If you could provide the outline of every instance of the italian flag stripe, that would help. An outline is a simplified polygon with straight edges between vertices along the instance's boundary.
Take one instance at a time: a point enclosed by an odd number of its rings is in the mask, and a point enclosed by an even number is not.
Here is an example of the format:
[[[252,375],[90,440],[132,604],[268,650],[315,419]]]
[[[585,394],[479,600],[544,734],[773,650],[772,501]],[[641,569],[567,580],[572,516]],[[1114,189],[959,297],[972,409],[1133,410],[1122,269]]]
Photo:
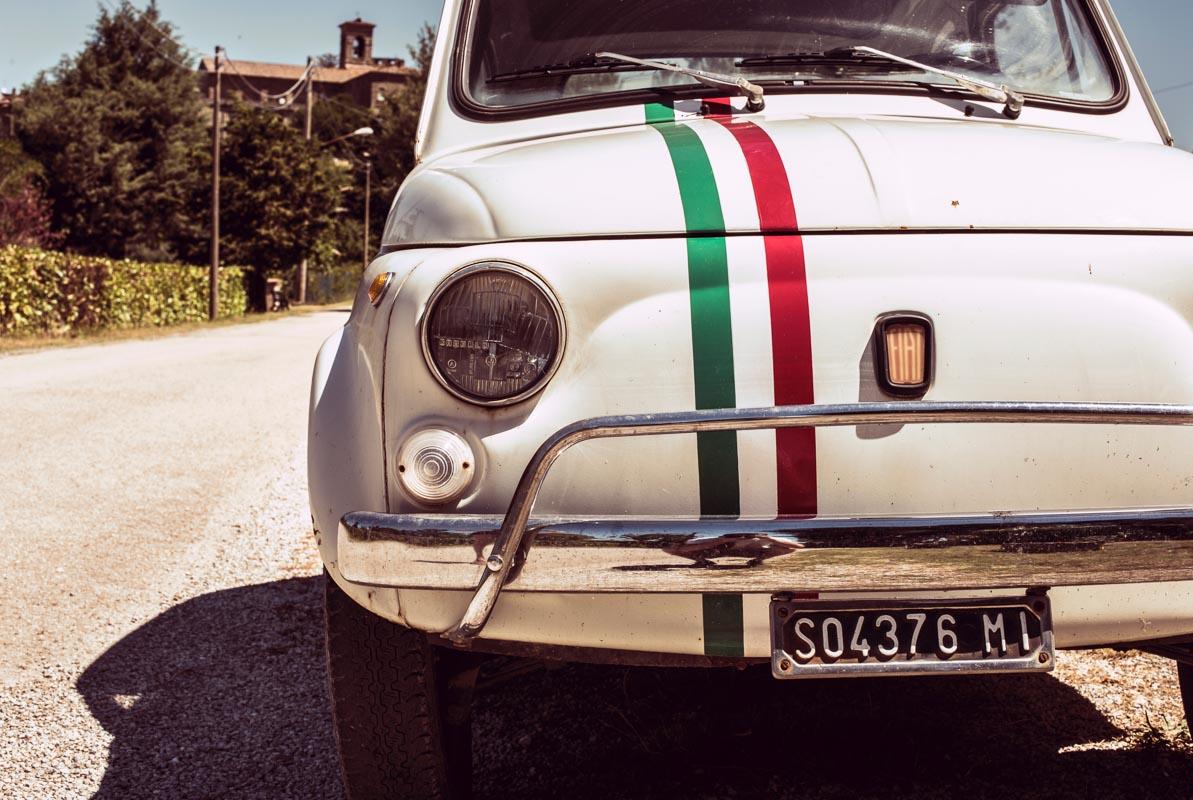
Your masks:
[[[675,119],[675,113],[673,107],[669,105],[658,103],[646,104],[645,111],[647,124],[654,124],[664,122],[673,122]]]
[[[749,120],[733,119],[729,98],[706,100],[704,113],[732,135],[745,159],[756,204],[764,248],[770,316],[774,400],[776,406],[814,403],[810,318],[805,255],[789,177],[775,142],[763,128]],[[645,108],[646,121],[662,134],[675,168],[688,235],[688,259],[697,408],[736,407],[736,397],[724,217],[717,185],[707,150],[694,130],[677,122],[673,106],[653,103]],[[777,510],[780,516],[801,516],[817,514],[816,434],[814,428],[776,430]],[[736,433],[698,434],[698,457],[701,513],[705,515],[739,515],[741,506]],[[704,594],[701,601],[706,655],[737,657],[744,655],[743,595],[739,594]]]
[[[724,232],[724,221],[719,194],[708,154],[698,135],[687,125],[670,121],[658,107],[650,106],[646,117],[655,123],[666,144],[677,178],[688,236],[687,248],[696,409],[734,408],[736,402],[727,253]],[[733,430],[697,433],[700,511],[703,516],[739,516],[740,510],[737,434]]]
[[[712,117],[733,135],[745,157],[755,195],[765,250],[770,308],[775,405],[801,405],[814,403],[810,318],[803,240],[796,234],[798,223],[790,181],[778,150],[768,133],[753,122],[720,115]],[[780,516],[815,515],[817,510],[816,435],[814,427],[776,430],[778,512]]]
[[[706,594],[702,596],[703,610],[704,651],[706,655],[715,656],[740,657],[744,656],[744,632],[743,599],[741,594]]]

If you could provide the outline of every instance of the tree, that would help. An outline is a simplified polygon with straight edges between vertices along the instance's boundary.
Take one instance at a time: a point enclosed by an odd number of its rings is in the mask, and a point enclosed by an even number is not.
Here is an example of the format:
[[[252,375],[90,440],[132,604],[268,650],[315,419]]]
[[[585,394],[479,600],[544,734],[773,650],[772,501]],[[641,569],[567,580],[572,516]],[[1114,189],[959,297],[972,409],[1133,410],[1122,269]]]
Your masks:
[[[64,58],[52,72],[39,75],[27,91],[18,131],[25,149],[44,166],[46,191],[52,205],[54,226],[63,233],[66,247],[85,253],[166,261],[204,235],[201,222],[189,211],[208,179],[202,168],[207,129],[195,78],[186,52],[153,2],[143,11],[122,0],[114,11],[101,10],[90,39],[78,55]]]
[[[31,247],[50,247],[55,245],[59,238],[52,230],[51,209],[41,190],[42,171],[40,165],[23,152],[15,140],[0,139],[0,247],[7,245],[17,245]]]
[[[222,206],[221,221],[223,261],[251,266],[250,304],[263,311],[265,282],[268,276],[288,273],[300,260],[310,256],[333,223],[341,178],[328,155],[314,142],[307,142],[301,133],[277,112],[241,105],[233,108],[225,133],[222,168]]]

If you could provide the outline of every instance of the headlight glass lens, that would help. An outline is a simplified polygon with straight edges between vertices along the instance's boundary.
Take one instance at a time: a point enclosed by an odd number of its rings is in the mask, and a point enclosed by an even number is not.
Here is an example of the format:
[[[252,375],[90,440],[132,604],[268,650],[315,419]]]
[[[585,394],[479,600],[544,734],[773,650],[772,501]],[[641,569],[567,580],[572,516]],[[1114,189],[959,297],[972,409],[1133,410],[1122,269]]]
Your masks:
[[[468,268],[448,283],[433,300],[426,319],[425,344],[432,368],[449,388],[465,398],[484,403],[512,402],[524,398],[542,386],[553,370],[559,355],[561,340],[561,317],[558,307],[539,280],[513,265],[483,264]]]

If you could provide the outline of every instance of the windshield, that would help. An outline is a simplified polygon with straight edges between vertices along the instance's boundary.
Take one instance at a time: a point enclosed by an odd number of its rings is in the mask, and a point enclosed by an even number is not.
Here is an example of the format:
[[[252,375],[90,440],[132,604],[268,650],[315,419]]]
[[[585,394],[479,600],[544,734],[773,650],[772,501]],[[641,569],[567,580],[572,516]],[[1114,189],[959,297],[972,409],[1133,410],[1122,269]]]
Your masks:
[[[842,48],[867,46],[1038,96],[1093,103],[1110,101],[1116,84],[1083,0],[703,0],[474,0],[475,14],[469,37],[467,91],[473,101],[486,107],[510,107],[638,90],[694,86],[689,76],[596,59],[595,53],[608,51],[710,71],[742,75],[773,92],[822,83],[930,83],[948,87],[955,83],[946,76],[880,60],[841,56]]]

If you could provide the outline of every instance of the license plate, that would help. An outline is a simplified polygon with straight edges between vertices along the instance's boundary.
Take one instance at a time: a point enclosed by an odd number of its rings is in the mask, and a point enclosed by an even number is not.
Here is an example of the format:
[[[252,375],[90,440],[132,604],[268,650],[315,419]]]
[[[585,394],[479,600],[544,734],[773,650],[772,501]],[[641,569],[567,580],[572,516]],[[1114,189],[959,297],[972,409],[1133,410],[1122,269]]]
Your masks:
[[[1044,595],[941,602],[847,602],[794,600],[781,595],[773,598],[770,607],[772,642],[772,673],[779,679],[829,677],[862,674],[896,674],[1051,671],[1055,660],[1049,597]]]

